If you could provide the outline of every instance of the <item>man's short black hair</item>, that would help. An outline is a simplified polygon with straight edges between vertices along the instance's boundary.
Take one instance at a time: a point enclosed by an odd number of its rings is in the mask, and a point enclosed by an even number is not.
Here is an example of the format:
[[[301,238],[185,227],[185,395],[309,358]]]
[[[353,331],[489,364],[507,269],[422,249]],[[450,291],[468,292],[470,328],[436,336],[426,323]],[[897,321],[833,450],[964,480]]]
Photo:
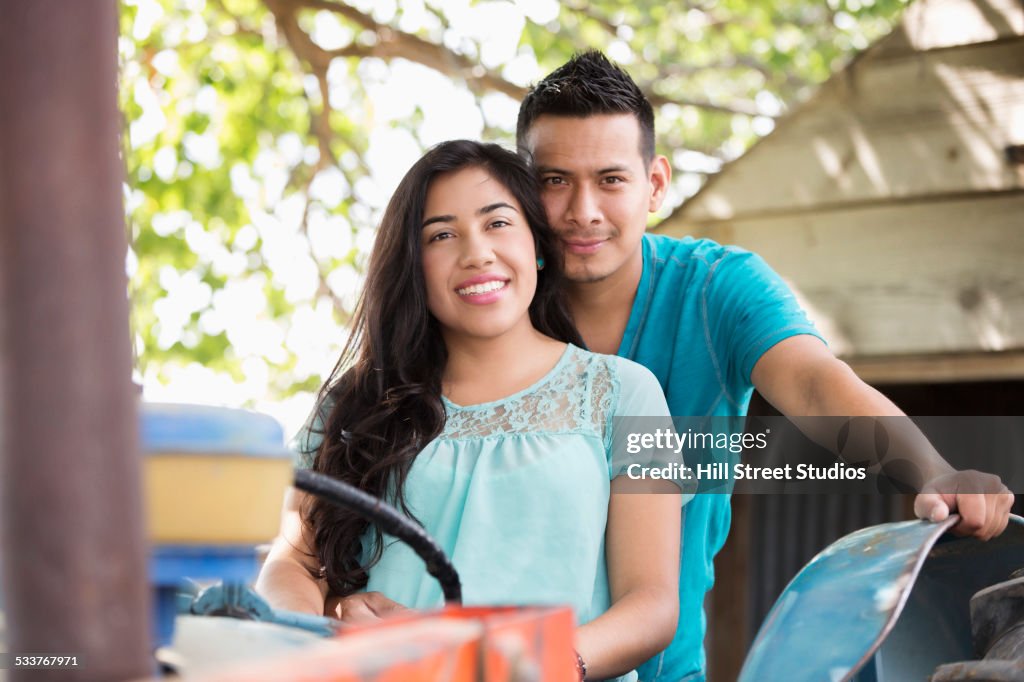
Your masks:
[[[635,115],[640,127],[640,152],[645,165],[649,165],[655,154],[654,114],[651,104],[630,76],[620,67],[611,62],[601,51],[591,50],[577,54],[534,86],[521,103],[517,124],[517,145],[521,152],[525,151],[527,133],[534,122],[543,114],[581,118],[595,115],[624,113]]]

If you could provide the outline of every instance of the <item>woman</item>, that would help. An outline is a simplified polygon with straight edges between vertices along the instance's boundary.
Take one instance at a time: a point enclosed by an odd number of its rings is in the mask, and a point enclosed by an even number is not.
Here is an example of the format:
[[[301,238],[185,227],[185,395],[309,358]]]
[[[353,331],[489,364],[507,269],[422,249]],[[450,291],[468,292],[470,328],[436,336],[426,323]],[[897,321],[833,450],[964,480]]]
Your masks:
[[[668,416],[661,389],[649,371],[627,360],[583,351],[562,293],[561,258],[541,205],[535,176],[521,158],[495,145],[456,140],[431,149],[405,176],[385,212],[370,262],[363,296],[354,317],[352,337],[322,392],[316,416],[299,441],[304,465],[392,501],[424,525],[447,552],[461,575],[465,604],[572,604],[579,622],[578,651],[591,680],[626,674],[672,640],[676,620],[680,494],[616,494],[629,484],[614,471],[610,455],[615,415]],[[441,590],[409,548],[386,538],[356,515],[291,491],[281,531],[256,587],[275,607],[320,614],[326,612],[348,619],[379,616],[401,607],[427,608],[441,605]]]

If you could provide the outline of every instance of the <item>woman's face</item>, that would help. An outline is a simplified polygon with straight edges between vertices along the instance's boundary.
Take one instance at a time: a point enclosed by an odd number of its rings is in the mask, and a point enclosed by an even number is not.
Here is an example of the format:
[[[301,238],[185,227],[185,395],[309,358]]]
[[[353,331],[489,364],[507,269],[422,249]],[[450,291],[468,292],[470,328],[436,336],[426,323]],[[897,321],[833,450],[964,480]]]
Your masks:
[[[435,177],[428,190],[421,233],[423,266],[426,283],[428,307],[441,324],[446,339],[450,342],[458,338],[493,338],[530,324],[528,309],[536,291],[537,267],[533,235],[519,204],[510,191],[481,167],[470,167]]]

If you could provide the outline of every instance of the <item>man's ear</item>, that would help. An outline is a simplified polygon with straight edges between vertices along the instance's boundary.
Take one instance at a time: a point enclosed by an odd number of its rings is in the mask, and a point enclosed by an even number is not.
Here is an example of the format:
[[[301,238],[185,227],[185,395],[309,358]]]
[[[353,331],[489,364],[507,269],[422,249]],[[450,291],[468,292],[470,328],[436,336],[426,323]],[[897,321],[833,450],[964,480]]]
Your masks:
[[[649,205],[649,212],[655,212],[659,210],[666,196],[671,178],[671,167],[666,157],[662,155],[658,155],[652,161],[650,165],[649,176],[649,180],[651,187],[651,193]]]

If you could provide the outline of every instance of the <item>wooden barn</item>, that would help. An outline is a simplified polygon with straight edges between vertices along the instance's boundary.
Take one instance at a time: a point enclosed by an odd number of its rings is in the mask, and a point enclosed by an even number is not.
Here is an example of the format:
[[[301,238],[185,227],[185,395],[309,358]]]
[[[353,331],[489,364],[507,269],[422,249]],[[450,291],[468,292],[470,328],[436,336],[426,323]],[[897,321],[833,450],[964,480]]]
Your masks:
[[[838,356],[912,415],[1024,414],[1024,4],[1019,0],[920,0],[908,7],[897,27],[819,88],[816,94],[778,122],[776,129],[712,179],[653,231],[676,236],[705,237],[758,252],[788,281]],[[737,646],[749,643],[772,602],[797,569],[828,542],[856,527],[902,517],[908,512],[906,500],[848,500],[802,497],[735,496],[733,532],[717,563],[718,583],[709,604],[709,656],[714,680],[731,680],[738,669]],[[771,409],[755,396],[752,413]]]

